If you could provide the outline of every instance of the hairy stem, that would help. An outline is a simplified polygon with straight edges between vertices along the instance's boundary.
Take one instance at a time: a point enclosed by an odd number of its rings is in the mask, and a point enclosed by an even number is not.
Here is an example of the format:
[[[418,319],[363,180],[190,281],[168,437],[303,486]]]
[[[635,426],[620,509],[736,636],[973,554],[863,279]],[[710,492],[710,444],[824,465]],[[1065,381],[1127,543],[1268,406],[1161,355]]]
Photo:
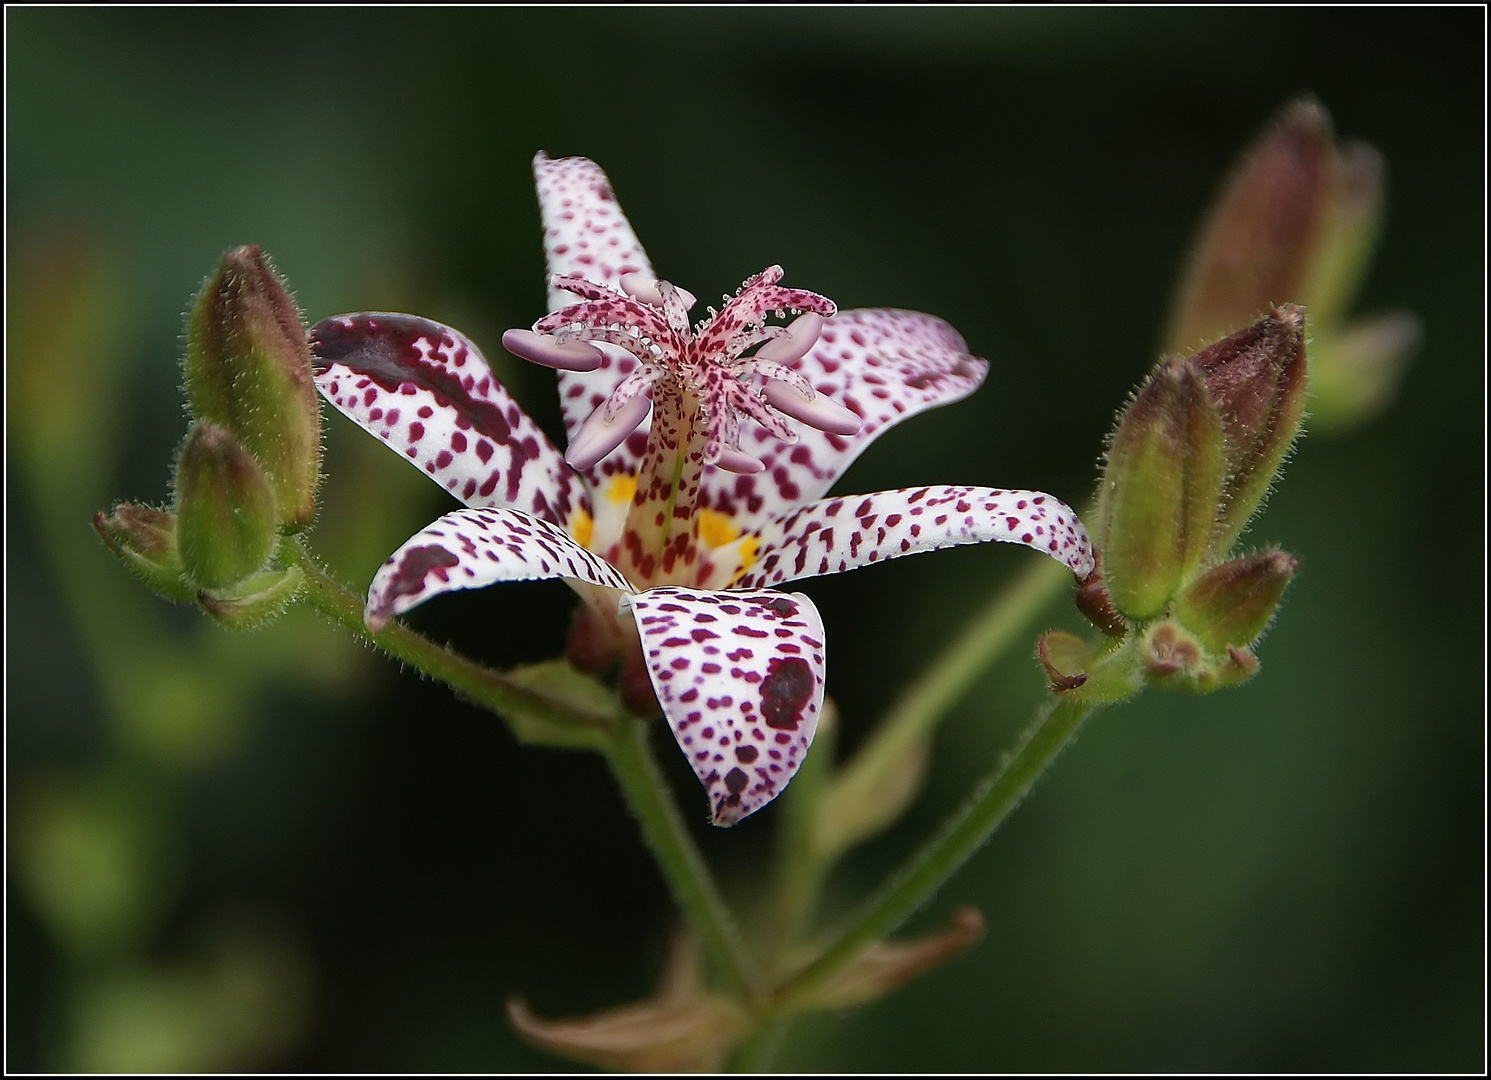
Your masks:
[[[745,948],[739,931],[682,819],[651,750],[648,739],[651,723],[625,716],[618,721],[605,748],[611,767],[675,898],[709,954],[729,990],[740,996],[749,1008],[761,998],[760,979]]]
[[[867,945],[890,932],[928,900],[993,833],[1072,738],[1097,705],[1091,698],[1069,696],[1046,706],[1040,719],[1026,734],[1014,752],[986,782],[965,808],[876,896],[869,901],[815,961],[781,987],[774,1003],[777,1010],[787,1011],[810,997],[813,991],[853,960]]]
[[[445,646],[438,645],[393,619],[380,633],[374,634],[364,624],[362,599],[330,576],[298,540],[288,539],[281,544],[280,561],[301,567],[307,583],[302,599],[318,611],[396,659],[445,684],[489,710],[498,713],[522,713],[557,724],[591,726],[600,731],[611,726],[612,716],[585,711],[572,703],[559,701],[516,683],[499,672],[469,660]]]

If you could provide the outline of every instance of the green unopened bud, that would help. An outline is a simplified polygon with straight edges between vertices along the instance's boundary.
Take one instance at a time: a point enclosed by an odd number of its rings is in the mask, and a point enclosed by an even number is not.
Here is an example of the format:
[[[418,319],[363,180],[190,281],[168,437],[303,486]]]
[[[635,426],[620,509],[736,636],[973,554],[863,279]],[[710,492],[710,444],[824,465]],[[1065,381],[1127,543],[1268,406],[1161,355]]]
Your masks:
[[[1305,406],[1307,377],[1303,313],[1296,305],[1286,305],[1274,309],[1254,324],[1198,352],[1191,360],[1205,375],[1205,381],[1222,417],[1227,477],[1223,509],[1218,520],[1213,549],[1219,555],[1229,550],[1268,492],[1300,428]]]
[[[563,748],[600,749],[607,731],[606,722],[616,711],[615,702],[610,692],[592,676],[576,669],[566,659],[556,659],[514,669],[506,675],[512,683],[543,695],[544,699],[567,706],[569,711],[525,709],[518,702],[503,711],[503,715],[515,737],[522,743]]]
[[[1179,588],[1200,565],[1208,549],[1224,482],[1222,422],[1200,370],[1192,361],[1172,359],[1162,363],[1127,407],[1110,441],[1096,516],[1096,530],[1108,591],[1117,610],[1130,619],[1145,619],[1160,613]]]
[[[1167,349],[1188,351],[1202,342],[1246,324],[1264,306],[1286,301],[1310,302],[1304,291],[1315,267],[1322,242],[1332,231],[1332,199],[1338,188],[1338,169],[1328,116],[1316,101],[1305,99],[1288,105],[1247,153],[1217,201],[1190,260],[1167,337]]]
[[[198,296],[188,318],[184,381],[193,418],[213,422],[231,432],[260,465],[275,495],[278,516],[283,524],[295,529],[311,522],[319,479],[320,421],[306,334],[297,309],[280,279],[273,273],[256,245],[231,250]]]
[[[197,599],[202,608],[217,622],[231,629],[253,629],[277,619],[298,596],[305,582],[304,573],[299,567],[293,566],[270,569],[253,574],[227,589],[198,592]]]
[[[1335,327],[1364,276],[1379,234],[1384,202],[1385,163],[1379,151],[1364,143],[1351,143],[1333,155],[1330,195],[1312,266],[1301,292],[1280,295],[1307,304],[1313,327],[1318,331]]]
[[[193,602],[196,591],[184,580],[177,545],[175,516],[166,511],[130,503],[119,503],[108,516],[99,511],[93,518],[93,526],[105,544],[118,555],[128,568],[156,593],[174,602]]]
[[[1411,356],[1420,344],[1421,330],[1418,319],[1406,312],[1395,312],[1361,319],[1327,338],[1318,338],[1310,344],[1310,365],[1312,430],[1329,431],[1342,430],[1373,417],[1391,401]]]
[[[1176,618],[1210,650],[1223,653],[1229,645],[1246,646],[1260,638],[1272,618],[1282,595],[1297,566],[1297,561],[1281,550],[1271,550],[1241,557],[1211,569],[1187,587],[1176,602]]]
[[[188,578],[201,589],[222,589],[235,585],[264,566],[275,543],[278,525],[274,494],[261,468],[229,432],[214,424],[201,422],[192,429],[181,451],[176,474],[176,505],[180,559]]]

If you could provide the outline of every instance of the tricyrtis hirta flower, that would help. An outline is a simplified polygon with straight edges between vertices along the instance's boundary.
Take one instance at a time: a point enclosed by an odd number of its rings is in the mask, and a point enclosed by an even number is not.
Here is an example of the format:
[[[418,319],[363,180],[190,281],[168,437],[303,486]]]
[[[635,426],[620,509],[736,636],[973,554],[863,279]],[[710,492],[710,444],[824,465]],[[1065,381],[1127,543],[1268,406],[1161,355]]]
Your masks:
[[[548,316],[503,336],[509,352],[556,369],[570,449],[562,456],[494,379],[477,347],[455,330],[411,315],[364,313],[326,319],[311,331],[319,388],[332,403],[467,504],[411,538],[381,568],[370,589],[365,619],[372,628],[440,593],[510,580],[564,578],[586,602],[576,634],[590,668],[621,657],[623,694],[631,681],[649,687],[707,793],[715,824],[731,825],[777,796],[811,745],[823,699],[825,651],[821,619],[806,595],[775,591],[780,584],[944,546],[994,540],[1026,544],[1086,576],[1094,565],[1085,529],[1067,505],[1041,492],[938,486],[824,499],[825,492],[875,437],[903,418],[971,394],[988,370],[950,326],[928,315],[892,310],[837,311],[825,296],[783,286],[780,266],[761,271],[698,323],[689,322],[694,297],[656,277],[600,168],[584,158],[551,160],[541,154],[534,160],[550,275]]]

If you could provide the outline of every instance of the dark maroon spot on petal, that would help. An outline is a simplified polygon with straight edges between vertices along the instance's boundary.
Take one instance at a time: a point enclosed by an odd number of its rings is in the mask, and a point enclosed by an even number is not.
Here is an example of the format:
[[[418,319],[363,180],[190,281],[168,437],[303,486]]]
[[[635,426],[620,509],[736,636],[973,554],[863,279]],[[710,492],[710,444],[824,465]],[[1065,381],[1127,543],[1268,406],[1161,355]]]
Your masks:
[[[813,693],[815,683],[811,668],[806,660],[800,657],[772,658],[766,675],[761,684],[761,712],[768,727],[783,730],[795,730],[799,725],[802,713]]]
[[[749,777],[744,771],[737,767],[730,770],[724,777],[724,782],[729,791],[736,796],[745,789],[749,781]]]
[[[390,582],[383,606],[388,607],[396,597],[417,594],[423,589],[426,577],[432,572],[445,579],[445,569],[459,564],[458,557],[438,544],[410,548],[401,559],[399,569]]]
[[[790,601],[784,598],[769,601],[765,606],[772,611],[781,616],[786,617],[796,614],[797,610],[795,605]]]
[[[744,764],[749,765],[757,759],[758,755],[758,751],[756,747],[751,745],[743,745],[736,747],[735,752],[738,761]]]

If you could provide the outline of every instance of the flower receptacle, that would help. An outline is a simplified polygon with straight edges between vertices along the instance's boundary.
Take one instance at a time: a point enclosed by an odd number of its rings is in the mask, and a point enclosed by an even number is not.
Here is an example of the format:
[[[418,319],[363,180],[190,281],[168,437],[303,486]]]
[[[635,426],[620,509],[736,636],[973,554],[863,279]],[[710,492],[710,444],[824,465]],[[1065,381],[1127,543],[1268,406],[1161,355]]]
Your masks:
[[[312,521],[320,472],[320,418],[306,334],[295,303],[256,245],[231,250],[202,288],[187,318],[184,385],[193,419],[215,423],[230,432],[261,467],[273,491],[280,520],[289,528],[301,528]]]
[[[226,429],[204,421],[193,427],[180,453],[175,479],[177,532],[181,565],[188,579],[200,589],[214,590],[231,587],[264,567],[274,547],[278,526],[274,494],[260,466]]]

